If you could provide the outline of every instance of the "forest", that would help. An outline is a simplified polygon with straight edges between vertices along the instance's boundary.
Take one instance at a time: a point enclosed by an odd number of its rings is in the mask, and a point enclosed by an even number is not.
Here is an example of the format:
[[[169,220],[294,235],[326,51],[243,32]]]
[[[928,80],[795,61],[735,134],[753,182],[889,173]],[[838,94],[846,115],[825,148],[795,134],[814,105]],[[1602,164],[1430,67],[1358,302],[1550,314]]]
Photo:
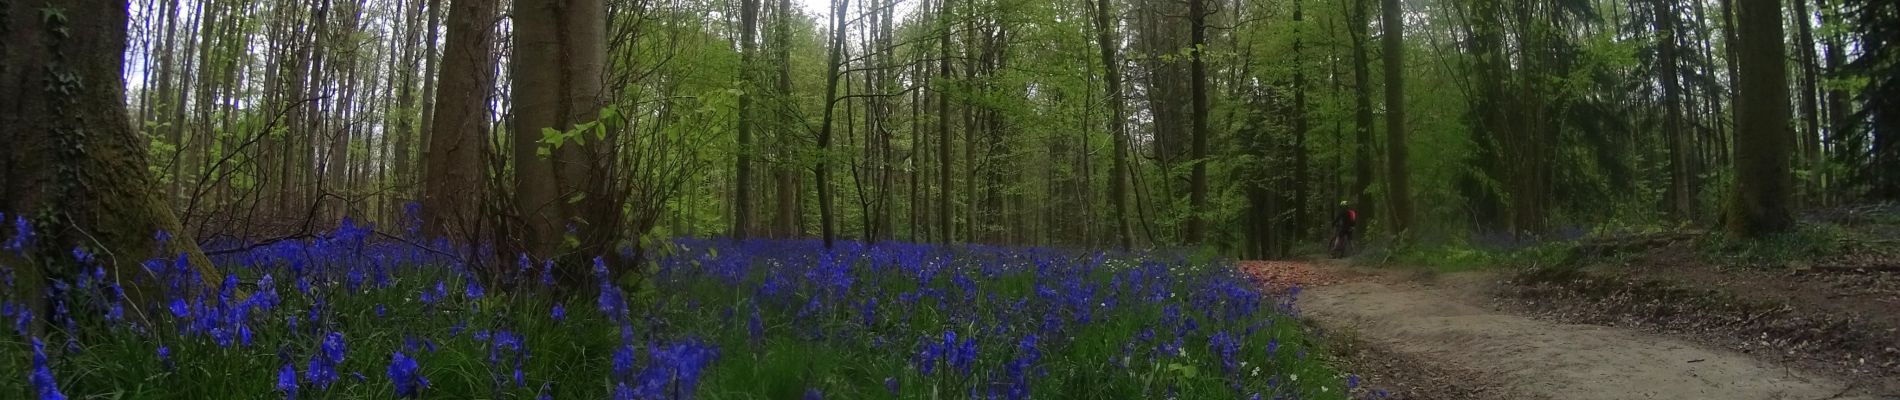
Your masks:
[[[18,335],[0,339],[0,397],[201,398],[239,392],[298,397],[693,398],[1031,397],[1382,397],[1348,367],[1306,359],[1330,347],[1292,311],[1299,285],[1262,284],[1250,259],[1414,262],[1563,243],[1587,253],[1601,242],[1680,234],[1725,243],[1784,243],[1843,232],[1837,215],[1871,209],[1890,222],[1900,195],[1900,2],[1864,0],[0,0],[0,208],[5,315]],[[1243,379],[1244,356],[1264,348],[1270,375],[1291,380]],[[1889,245],[1895,230],[1873,230],[1853,245]]]

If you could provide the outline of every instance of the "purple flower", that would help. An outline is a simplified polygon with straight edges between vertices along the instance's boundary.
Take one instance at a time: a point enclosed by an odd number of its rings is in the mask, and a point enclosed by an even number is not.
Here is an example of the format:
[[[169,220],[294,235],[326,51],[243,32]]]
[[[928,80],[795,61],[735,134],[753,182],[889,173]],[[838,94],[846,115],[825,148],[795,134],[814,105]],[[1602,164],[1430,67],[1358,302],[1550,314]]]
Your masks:
[[[557,302],[552,308],[551,313],[551,319],[557,322],[564,321],[566,316],[566,311],[563,305]]]
[[[278,374],[276,385],[276,389],[281,392],[285,393],[286,398],[295,398],[298,390],[298,384],[296,371],[291,363],[285,363],[281,368]]]
[[[823,400],[824,398],[823,394],[818,389],[814,388],[808,388],[804,395],[803,400]]]
[[[32,364],[33,370],[29,376],[29,380],[40,400],[65,400],[66,396],[58,389],[56,380],[50,370],[47,357],[44,351],[44,343],[37,337],[32,337],[31,344],[33,351]]]
[[[401,398],[416,398],[420,389],[430,386],[429,380],[420,375],[419,366],[415,360],[398,351],[393,354],[391,362],[386,373],[394,383],[396,395]]]

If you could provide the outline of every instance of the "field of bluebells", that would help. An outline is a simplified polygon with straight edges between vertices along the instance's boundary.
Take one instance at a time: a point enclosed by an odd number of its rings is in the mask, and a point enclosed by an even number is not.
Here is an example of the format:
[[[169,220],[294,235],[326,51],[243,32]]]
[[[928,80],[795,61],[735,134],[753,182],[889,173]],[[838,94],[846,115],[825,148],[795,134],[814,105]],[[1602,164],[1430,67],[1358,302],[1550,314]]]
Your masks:
[[[7,279],[6,330],[0,341],[0,398],[176,398],[701,399],[1022,398],[1340,399],[1362,391],[1355,377],[1340,375],[1309,350],[1315,345],[1291,317],[1293,289],[1268,294],[1223,262],[1194,262],[1178,256],[1090,253],[1044,249],[845,242],[829,252],[816,241],[678,239],[655,247],[653,262],[628,283],[608,282],[604,266],[595,265],[597,287],[560,300],[535,286],[549,284],[548,267],[522,260],[506,275],[522,284],[508,292],[483,287],[455,262],[409,244],[375,240],[371,231],[345,222],[342,228],[313,240],[273,244],[213,259],[227,275],[220,290],[207,292],[181,260],[150,260],[142,266],[159,273],[166,298],[131,305],[91,251],[75,248],[62,263],[82,266],[54,284],[50,315],[39,315],[16,302],[12,270],[0,266]],[[9,252],[32,247],[33,234],[23,225],[2,232]],[[29,328],[39,318],[42,333]]]

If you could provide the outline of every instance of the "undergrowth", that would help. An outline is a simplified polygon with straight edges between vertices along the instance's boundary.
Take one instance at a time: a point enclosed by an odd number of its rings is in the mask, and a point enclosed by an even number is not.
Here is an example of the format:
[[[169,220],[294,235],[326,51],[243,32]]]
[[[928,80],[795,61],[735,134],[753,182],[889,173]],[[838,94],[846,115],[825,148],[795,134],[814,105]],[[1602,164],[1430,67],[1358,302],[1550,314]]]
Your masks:
[[[1078,253],[1055,250],[845,242],[828,251],[815,241],[723,241],[683,239],[661,244],[641,286],[607,282],[604,265],[594,265],[598,286],[566,298],[552,295],[549,263],[511,262],[497,282],[479,283],[461,266],[408,245],[377,241],[347,223],[344,229],[312,240],[282,243],[215,260],[228,278],[218,291],[196,286],[190,269],[170,259],[145,264],[160,273],[165,298],[142,302],[118,296],[122,289],[83,248],[68,256],[77,267],[62,282],[50,316],[8,300],[4,311],[11,328],[0,339],[0,398],[419,398],[572,399],[697,398],[718,399],[855,398],[1346,398],[1350,380],[1323,362],[1310,335],[1293,320],[1292,298],[1268,295],[1224,262],[1199,263],[1151,254]]]

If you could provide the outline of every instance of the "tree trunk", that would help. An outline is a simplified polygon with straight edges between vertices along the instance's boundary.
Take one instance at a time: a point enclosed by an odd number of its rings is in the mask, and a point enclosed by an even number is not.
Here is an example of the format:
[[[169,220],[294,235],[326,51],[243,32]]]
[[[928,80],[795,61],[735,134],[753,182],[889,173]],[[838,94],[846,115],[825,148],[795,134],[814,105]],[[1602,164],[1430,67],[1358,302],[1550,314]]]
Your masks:
[[[1207,205],[1207,143],[1208,137],[1206,74],[1204,57],[1206,42],[1205,36],[1207,11],[1204,3],[1208,0],[1188,0],[1188,10],[1190,21],[1190,83],[1192,115],[1192,132],[1190,161],[1192,165],[1190,180],[1190,209],[1188,213],[1185,242],[1190,245],[1201,244],[1205,236],[1205,222],[1202,217]]]
[[[1787,69],[1781,9],[1777,2],[1738,2],[1737,26],[1746,27],[1739,31],[1738,68],[1735,108],[1738,119],[1735,151],[1736,187],[1727,223],[1730,233],[1746,237],[1758,237],[1789,230],[1794,224],[1790,206],[1793,189],[1790,161],[1791,140]]]
[[[609,247],[617,236],[620,203],[609,200],[604,187],[612,147],[601,142],[613,140],[613,136],[600,137],[594,132],[582,132],[556,145],[535,140],[548,132],[568,132],[597,121],[602,105],[603,71],[605,67],[605,9],[603,0],[517,0],[514,10],[512,80],[513,91],[516,206],[525,228],[520,245],[537,258],[550,258],[560,254],[582,259],[597,255],[611,256],[618,253]],[[566,262],[570,280],[581,277],[580,262]]]
[[[434,119],[426,151],[422,195],[423,232],[430,237],[470,233],[484,192],[481,182],[486,170],[482,165],[482,149],[488,137],[490,94],[495,85],[494,56],[494,22],[497,16],[497,0],[456,0],[449,5],[447,41],[436,95]]]
[[[778,75],[775,84],[775,95],[779,97],[778,126],[778,136],[781,159],[775,166],[776,210],[774,223],[779,238],[791,238],[802,234],[802,216],[799,198],[802,192],[795,168],[796,162],[794,149],[798,147],[793,128],[795,103],[791,101],[792,93],[790,67],[791,25],[794,21],[790,0],[780,0],[777,4],[774,31]]]
[[[741,30],[739,35],[741,56],[737,79],[741,92],[738,97],[737,146],[736,176],[732,236],[737,239],[743,239],[749,236],[752,222],[752,177],[753,129],[751,107],[755,91],[751,71],[755,49],[755,38],[760,0],[740,0]]]
[[[1383,60],[1385,72],[1385,96],[1387,115],[1387,195],[1392,213],[1393,231],[1404,234],[1409,227],[1411,216],[1408,161],[1409,156],[1405,139],[1405,122],[1403,84],[1404,63],[1403,58],[1403,11],[1398,0],[1384,0],[1382,25],[1385,31],[1383,38]]]
[[[1801,76],[1799,87],[1800,93],[1799,97],[1803,124],[1797,142],[1803,152],[1800,168],[1808,171],[1808,178],[1803,180],[1804,194],[1803,201],[1810,205],[1821,205],[1825,196],[1822,184],[1824,177],[1823,172],[1822,141],[1820,131],[1820,117],[1817,92],[1819,84],[1818,65],[1814,50],[1815,44],[1811,19],[1813,15],[1808,12],[1808,0],[1794,0],[1798,34],[1795,48],[1800,51],[1796,59]]]
[[[1372,132],[1374,121],[1374,117],[1370,98],[1371,94],[1370,61],[1365,47],[1368,40],[1368,12],[1366,4],[1369,0],[1351,0],[1353,5],[1350,21],[1355,87],[1356,121],[1354,159],[1355,180],[1349,195],[1355,198],[1353,207],[1361,213],[1361,220],[1369,220],[1369,211],[1373,210],[1369,189],[1374,178],[1372,154]]]
[[[1658,67],[1654,70],[1662,84],[1664,108],[1663,135],[1668,144],[1670,172],[1670,186],[1668,191],[1671,204],[1670,210],[1679,218],[1689,219],[1695,216],[1696,191],[1692,176],[1691,161],[1692,148],[1687,134],[1683,128],[1682,91],[1680,81],[1680,64],[1677,60],[1679,47],[1677,13],[1670,0],[1652,0],[1652,11],[1659,36],[1657,44]]]
[[[1295,240],[1303,240],[1310,231],[1309,220],[1309,157],[1307,143],[1310,126],[1307,111],[1307,106],[1304,48],[1302,32],[1304,17],[1302,5],[1299,0],[1294,0],[1293,6],[1294,40],[1293,48],[1294,56],[1294,96],[1293,127],[1295,138],[1293,151],[1295,159],[1293,184],[1295,188],[1293,205],[1294,211],[1292,228]]]
[[[223,275],[210,264],[188,233],[183,231],[150,175],[146,152],[148,140],[132,129],[125,103],[124,58],[127,42],[128,3],[123,0],[71,0],[49,5],[38,2],[10,2],[0,6],[0,85],[0,130],[0,142],[9,146],[0,162],[0,209],[32,222],[39,235],[32,248],[22,250],[37,255],[29,263],[1,255],[20,272],[19,297],[37,312],[44,312],[43,284],[78,273],[61,262],[58,267],[47,265],[48,261],[68,259],[71,249],[83,247],[99,255],[104,268],[125,286],[127,297],[136,302],[158,300],[161,279],[139,265],[144,260],[182,254],[207,290],[215,290]],[[155,232],[170,232],[169,246],[154,242]],[[46,15],[42,6],[64,11],[55,17]]]
[[[1115,241],[1121,250],[1128,251],[1132,246],[1132,234],[1128,221],[1127,192],[1129,168],[1127,164],[1129,149],[1120,59],[1117,54],[1121,39],[1117,35],[1115,29],[1119,21],[1110,0],[1096,0],[1094,19],[1097,43],[1102,57],[1107,103],[1110,109],[1107,127],[1113,139],[1113,165],[1109,175],[1109,202],[1113,212]]]
[[[837,98],[837,91],[842,75],[842,57],[844,50],[847,22],[846,14],[849,0],[835,0],[832,13],[830,49],[827,65],[826,104],[817,140],[817,149],[821,153],[818,161],[814,168],[815,183],[818,187],[821,235],[826,250],[833,248],[835,236],[833,209],[833,194],[830,185],[830,165],[829,154],[836,104],[842,100]]]
[[[939,148],[939,174],[941,191],[938,210],[941,227],[941,242],[947,244],[955,241],[954,198],[955,191],[952,180],[953,174],[953,149],[950,110],[950,97],[948,91],[953,72],[951,68],[951,29],[952,4],[950,0],[942,0],[940,8],[940,35],[939,39],[940,53],[937,78],[940,82],[938,90],[937,113]]]

